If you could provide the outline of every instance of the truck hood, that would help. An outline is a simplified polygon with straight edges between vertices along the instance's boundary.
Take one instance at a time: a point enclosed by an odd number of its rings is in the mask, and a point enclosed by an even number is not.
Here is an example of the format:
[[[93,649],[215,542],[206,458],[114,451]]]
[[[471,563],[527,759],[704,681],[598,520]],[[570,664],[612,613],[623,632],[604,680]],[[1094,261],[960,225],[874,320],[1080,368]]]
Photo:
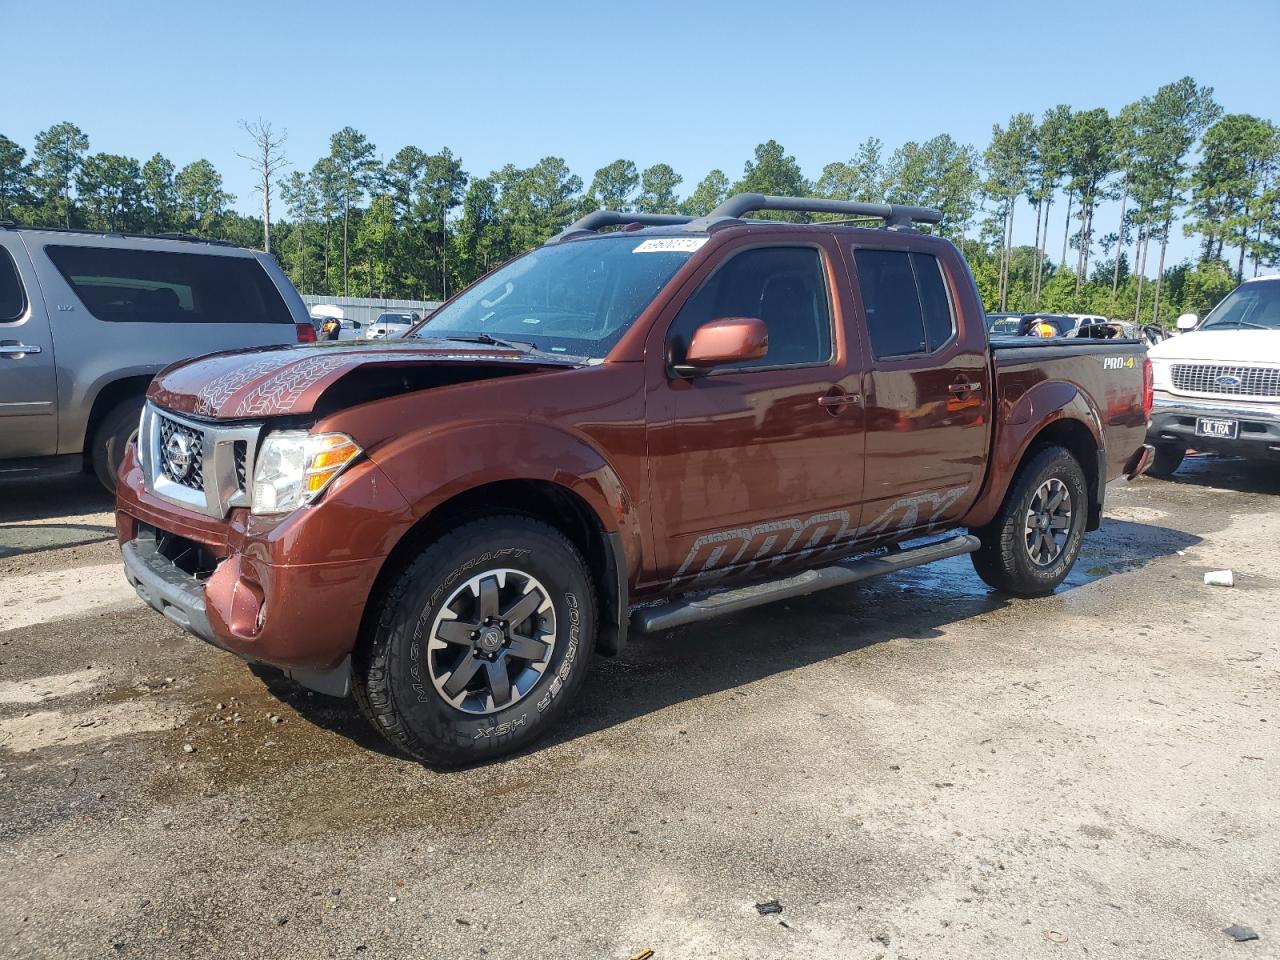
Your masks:
[[[549,369],[582,366],[582,359],[438,340],[372,342],[342,341],[220,353],[183,362],[163,370],[152,383],[147,397],[164,408],[197,416],[224,419],[242,419],[311,413],[326,390],[358,370],[412,368],[413,389]]]
[[[1221,361],[1240,363],[1280,364],[1280,330],[1237,329],[1194,331],[1176,336],[1149,348],[1149,355],[1154,359],[1170,360]]]

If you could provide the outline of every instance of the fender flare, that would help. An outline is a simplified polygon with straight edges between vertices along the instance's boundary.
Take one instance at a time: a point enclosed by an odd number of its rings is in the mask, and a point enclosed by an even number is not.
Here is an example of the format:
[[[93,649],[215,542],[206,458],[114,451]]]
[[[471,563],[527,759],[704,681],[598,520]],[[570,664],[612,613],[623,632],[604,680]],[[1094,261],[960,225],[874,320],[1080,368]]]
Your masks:
[[[579,498],[596,519],[604,535],[608,569],[596,572],[615,594],[602,627],[613,619],[616,632],[601,631],[602,652],[616,652],[625,642],[630,586],[637,574],[642,553],[642,522],[632,495],[609,459],[585,436],[549,423],[512,417],[463,424],[433,432],[429,437],[418,431],[371,451],[371,456],[408,503],[418,522],[457,496],[486,485],[508,481],[539,481],[560,487]]]
[[[1063,422],[1075,422],[1088,431],[1096,450],[1095,465],[1096,474],[1092,481],[1094,497],[1090,507],[1090,529],[1095,529],[1100,516],[1105,487],[1105,449],[1101,414],[1087,393],[1070,381],[1051,380],[1039,382],[1006,407],[1008,412],[997,421],[994,444],[989,456],[986,482],[976,501],[960,522],[970,528],[983,527],[992,520],[1002,504],[1021,464],[1030,448],[1046,429]],[[1088,474],[1090,465],[1082,464]]]
[[[621,531],[626,541],[639,522],[631,497],[611,463],[587,438],[550,424],[514,419],[481,421],[435,431],[427,438],[416,432],[403,442],[395,441],[370,453],[373,458],[396,485],[419,519],[458,494],[495,481],[528,480],[549,482],[565,488],[582,498],[592,509],[606,532]],[[423,450],[436,456],[423,457]]]

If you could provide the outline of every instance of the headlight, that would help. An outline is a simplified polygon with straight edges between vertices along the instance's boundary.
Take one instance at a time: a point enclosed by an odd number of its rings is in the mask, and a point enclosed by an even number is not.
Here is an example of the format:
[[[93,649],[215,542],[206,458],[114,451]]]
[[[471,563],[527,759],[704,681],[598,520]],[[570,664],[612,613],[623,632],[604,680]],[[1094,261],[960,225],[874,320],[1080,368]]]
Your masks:
[[[1170,361],[1156,357],[1151,357],[1154,389],[1168,391],[1172,387],[1171,376],[1171,365]]]
[[[339,433],[313,434],[302,431],[280,431],[269,434],[263,442],[256,459],[253,482],[251,511],[255,514],[276,514],[287,513],[314,500],[342,470],[363,452],[348,436]]]

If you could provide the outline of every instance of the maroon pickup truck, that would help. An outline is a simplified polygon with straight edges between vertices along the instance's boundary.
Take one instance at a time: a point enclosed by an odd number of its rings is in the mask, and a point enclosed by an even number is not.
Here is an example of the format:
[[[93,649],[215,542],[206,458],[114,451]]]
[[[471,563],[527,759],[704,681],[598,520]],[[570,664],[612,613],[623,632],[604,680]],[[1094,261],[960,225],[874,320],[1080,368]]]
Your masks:
[[[617,654],[630,630],[658,631],[946,557],[969,554],[979,575],[994,588],[1024,597],[1054,591],[1077,558],[1083,533],[1099,527],[1107,481],[1145,470],[1152,378],[1138,341],[989,340],[968,265],[952,244],[911,227],[941,217],[927,208],[738,195],[702,218],[596,212],[464,290],[401,339],[272,348],[214,355],[169,367],[150,387],[138,437],[120,470],[117,527],[127,575],[143,600],[198,637],[250,661],[278,666],[312,690],[354,697],[371,722],[405,753],[440,766],[472,762],[525,746],[561,719],[594,654]],[[883,221],[884,228],[744,219],[753,210],[791,210]]]

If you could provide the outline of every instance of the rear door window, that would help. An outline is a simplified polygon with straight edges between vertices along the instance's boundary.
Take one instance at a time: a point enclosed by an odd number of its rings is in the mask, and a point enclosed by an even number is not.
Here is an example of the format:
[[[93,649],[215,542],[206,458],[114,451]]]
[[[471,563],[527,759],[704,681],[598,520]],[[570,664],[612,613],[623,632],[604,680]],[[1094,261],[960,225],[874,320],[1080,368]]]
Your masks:
[[[0,246],[0,323],[16,321],[22,317],[26,306],[25,292],[14,261],[8,251]]]
[[[48,245],[45,252],[89,311],[98,320],[120,322],[187,323],[293,323],[292,317],[281,295],[255,258],[177,253],[107,247]]]
[[[858,248],[854,253],[862,299],[871,343],[875,357],[882,359],[930,353],[939,349],[952,339],[955,333],[955,322],[946,286],[936,257],[922,253]]]

